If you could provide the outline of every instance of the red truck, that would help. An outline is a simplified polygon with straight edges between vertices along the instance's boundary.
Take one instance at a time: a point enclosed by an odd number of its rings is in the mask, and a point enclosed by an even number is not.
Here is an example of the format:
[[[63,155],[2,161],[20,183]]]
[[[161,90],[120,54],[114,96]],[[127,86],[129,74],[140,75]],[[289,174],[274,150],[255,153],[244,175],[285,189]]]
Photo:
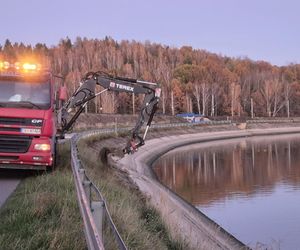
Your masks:
[[[147,82],[135,79],[120,77],[101,72],[90,72],[82,79],[78,88],[66,103],[66,88],[58,86],[55,82],[55,78],[49,70],[45,70],[39,64],[26,62],[9,62],[0,60],[0,168],[29,169],[43,169],[52,168],[55,164],[56,148],[57,138],[61,137],[72,128],[76,120],[86,107],[87,103],[106,91],[122,92],[126,92],[130,94],[140,94],[144,95],[144,99],[137,122],[131,133],[131,137],[124,149],[124,153],[131,154],[135,152],[139,147],[144,145],[144,141],[149,128],[158,105],[160,93],[160,89],[156,83]],[[143,136],[140,135],[140,130],[145,122],[147,125]],[[97,93],[95,91],[96,85],[100,85],[103,90]]]
[[[53,167],[55,161],[56,135],[57,130],[56,123],[55,97],[57,92],[53,77],[49,71],[42,68],[39,64],[27,62],[18,62],[0,61],[0,168],[29,169],[44,169]]]

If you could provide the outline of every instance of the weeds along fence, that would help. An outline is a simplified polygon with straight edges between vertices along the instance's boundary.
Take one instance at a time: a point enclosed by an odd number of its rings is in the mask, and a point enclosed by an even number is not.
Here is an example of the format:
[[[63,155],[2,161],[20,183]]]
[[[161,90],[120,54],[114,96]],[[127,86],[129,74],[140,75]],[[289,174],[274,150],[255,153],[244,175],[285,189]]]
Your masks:
[[[92,182],[87,175],[83,165],[78,155],[77,142],[81,139],[87,138],[91,136],[103,134],[110,134],[117,133],[128,132],[132,129],[127,127],[123,128],[118,128],[117,125],[113,128],[92,130],[79,133],[72,136],[71,141],[71,162],[72,170],[75,182],[77,197],[80,210],[84,225],[84,231],[88,249],[92,250],[105,249],[104,244],[105,240],[104,235],[104,221],[106,221],[113,235],[119,249],[122,250],[126,250],[127,248],[118,231],[107,208],[105,200],[98,188]],[[183,123],[161,124],[154,124],[150,127],[157,129],[162,129],[184,127],[188,127],[208,125],[218,125],[231,124],[235,122],[228,120],[224,120],[220,121],[210,121],[199,123]],[[247,120],[246,123],[287,123],[300,122],[300,120],[288,119],[277,119],[275,120],[263,119],[257,120]]]
[[[99,190],[88,177],[84,168],[78,156],[78,151],[77,144],[78,140],[83,137],[87,137],[91,134],[87,133],[81,133],[80,135],[76,135],[71,138],[71,162],[72,170],[75,182],[77,198],[81,214],[83,220],[85,236],[88,249],[93,250],[105,250],[104,243],[104,221],[106,220],[112,232],[117,243],[119,249],[124,250],[128,250],[118,231],[115,225],[107,208],[105,200]]]

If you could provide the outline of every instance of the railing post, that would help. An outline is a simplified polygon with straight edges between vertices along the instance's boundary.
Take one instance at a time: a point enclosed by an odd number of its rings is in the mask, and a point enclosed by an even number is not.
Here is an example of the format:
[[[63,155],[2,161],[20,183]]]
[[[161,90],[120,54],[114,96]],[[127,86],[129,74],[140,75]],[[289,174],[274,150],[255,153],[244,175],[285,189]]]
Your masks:
[[[91,208],[91,199],[92,201],[91,192],[91,187],[92,183],[89,181],[84,181],[82,182],[86,196],[90,205]]]
[[[114,130],[116,137],[118,134],[117,122],[117,118],[115,118]]]
[[[103,242],[103,227],[104,213],[105,205],[104,201],[93,201],[91,204],[91,208],[93,217],[96,224],[97,229],[100,234],[101,239]]]
[[[82,169],[78,169],[78,171],[80,178],[81,182],[83,182],[85,175],[85,170],[81,168]]]

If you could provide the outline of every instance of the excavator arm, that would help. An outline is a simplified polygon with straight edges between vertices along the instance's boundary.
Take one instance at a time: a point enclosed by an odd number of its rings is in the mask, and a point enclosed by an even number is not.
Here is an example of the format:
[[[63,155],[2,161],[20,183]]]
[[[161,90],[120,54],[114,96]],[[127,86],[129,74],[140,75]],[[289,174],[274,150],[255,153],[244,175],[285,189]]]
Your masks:
[[[106,91],[125,92],[135,94],[144,94],[144,100],[136,123],[131,132],[130,138],[123,150],[124,154],[131,154],[138,150],[137,149],[143,145],[149,128],[150,128],[153,117],[157,109],[161,90],[156,83],[147,82],[129,78],[114,76],[101,72],[89,72],[81,81],[80,86],[60,110],[61,128],[61,135],[70,130],[79,116],[84,110],[88,102]],[[97,93],[95,93],[96,84],[101,86],[105,89]],[[146,122],[146,128],[144,134],[140,136],[141,128]],[[75,108],[75,113],[70,117],[71,113]]]

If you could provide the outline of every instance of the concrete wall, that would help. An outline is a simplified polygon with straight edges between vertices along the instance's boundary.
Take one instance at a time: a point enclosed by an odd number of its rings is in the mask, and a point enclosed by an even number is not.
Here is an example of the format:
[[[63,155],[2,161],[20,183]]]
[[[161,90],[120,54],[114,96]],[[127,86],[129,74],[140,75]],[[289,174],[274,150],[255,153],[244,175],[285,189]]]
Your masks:
[[[283,128],[261,129],[203,133],[171,136],[154,139],[147,141],[145,146],[141,147],[138,152],[132,155],[127,155],[121,159],[114,159],[118,167],[128,172],[129,176],[150,201],[158,210],[171,233],[173,237],[186,241],[193,249],[247,249],[247,247],[194,207],[186,202],[166,187],[159,183],[152,171],[151,164],[160,156],[174,148],[190,144],[218,140],[222,140],[241,137],[245,137],[261,135],[271,135],[289,133],[300,133],[300,127],[290,127],[288,128]]]

